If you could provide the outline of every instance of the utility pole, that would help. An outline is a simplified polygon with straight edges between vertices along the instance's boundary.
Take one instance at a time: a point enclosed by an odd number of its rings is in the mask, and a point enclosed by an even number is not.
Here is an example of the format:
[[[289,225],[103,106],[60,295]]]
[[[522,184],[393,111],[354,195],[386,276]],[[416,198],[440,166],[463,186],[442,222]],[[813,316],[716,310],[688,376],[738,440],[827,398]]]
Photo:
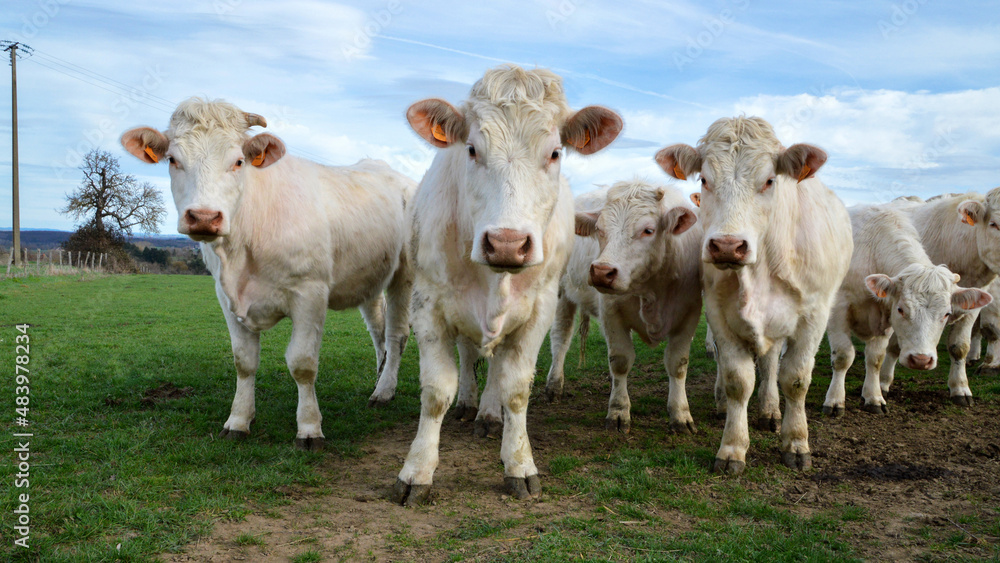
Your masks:
[[[18,146],[17,99],[16,72],[17,49],[21,47],[22,51],[30,56],[32,49],[28,46],[18,42],[2,41],[0,44],[5,52],[9,50],[12,70],[12,191],[13,195],[12,210],[13,223],[12,227],[14,266],[21,266],[20,237],[19,214],[19,179]]]

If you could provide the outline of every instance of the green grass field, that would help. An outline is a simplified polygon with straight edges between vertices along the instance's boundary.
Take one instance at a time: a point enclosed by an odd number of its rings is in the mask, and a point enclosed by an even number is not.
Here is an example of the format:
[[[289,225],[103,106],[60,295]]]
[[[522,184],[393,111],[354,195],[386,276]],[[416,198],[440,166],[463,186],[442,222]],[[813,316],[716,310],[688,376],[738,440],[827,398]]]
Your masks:
[[[3,473],[0,559],[42,561],[144,561],[166,552],[175,552],[208,533],[216,522],[241,519],[289,503],[287,490],[314,489],[330,478],[319,468],[322,457],[361,458],[365,440],[418,418],[417,347],[411,342],[404,357],[396,399],[384,410],[365,407],[374,384],[374,353],[357,310],[328,314],[318,385],[327,449],[319,454],[293,450],[296,391],[284,365],[283,353],[291,328],[286,321],[264,335],[257,384],[257,422],[248,441],[235,443],[215,438],[229,410],[236,379],[228,336],[209,276],[114,276],[83,279],[76,277],[0,279],[0,365],[5,366],[0,391],[0,405],[6,406]],[[784,499],[758,491],[785,473],[749,467],[744,479],[720,479],[709,472],[718,439],[701,439],[698,446],[662,448],[663,436],[651,434],[599,457],[561,454],[546,460],[552,477],[545,482],[548,503],[583,497],[591,508],[584,514],[545,522],[536,538],[504,556],[514,561],[566,560],[584,552],[589,560],[660,560],[667,558],[706,560],[850,560],[856,555],[841,529],[847,523],[870,518],[862,508],[845,506],[805,516],[791,512]],[[416,548],[473,554],[482,540],[531,522],[456,515],[453,526]],[[30,323],[30,427],[14,426],[14,347],[18,323]],[[13,432],[31,431],[30,488],[14,489]],[[13,547],[12,525],[17,493],[30,493],[30,549]],[[604,353],[597,328],[591,331],[587,373],[606,373]],[[633,416],[662,409],[666,399],[633,391]],[[714,372],[714,363],[705,358],[699,336],[692,351],[691,374]],[[637,366],[661,371],[661,351],[640,346]],[[810,394],[811,418],[821,400],[829,380],[816,376]],[[978,400],[995,403],[999,385],[973,386]],[[549,362],[547,342],[538,364],[535,397],[542,387]],[[663,511],[683,514],[690,523],[676,533]],[[755,436],[752,448],[776,449],[777,436]],[[691,396],[693,411],[710,412],[712,397]],[[146,394],[151,390],[167,391],[174,386],[180,396],[166,401]],[[318,561],[327,556],[306,546],[297,561]],[[251,547],[265,540],[246,533],[233,541]],[[567,387],[581,385],[574,369],[567,369]],[[556,427],[576,423],[565,416],[547,421]],[[603,419],[604,412],[585,412],[578,419]],[[575,367],[576,344],[566,363]],[[620,521],[642,521],[646,526],[631,526]],[[848,396],[858,394],[855,380]],[[829,365],[826,355],[816,365]]]

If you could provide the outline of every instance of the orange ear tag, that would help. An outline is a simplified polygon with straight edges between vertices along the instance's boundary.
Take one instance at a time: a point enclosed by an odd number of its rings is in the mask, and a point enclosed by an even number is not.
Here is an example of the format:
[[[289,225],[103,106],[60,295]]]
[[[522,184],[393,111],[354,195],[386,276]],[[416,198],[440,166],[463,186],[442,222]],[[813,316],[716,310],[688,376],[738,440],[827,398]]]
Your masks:
[[[802,169],[798,177],[798,181],[800,182],[807,178],[812,171],[812,169],[806,164],[804,164]]]
[[[686,180],[686,176],[680,167],[679,164],[675,162],[673,169],[673,173],[675,177],[681,180]]]
[[[962,222],[967,224],[971,226],[975,226],[975,222],[972,218],[971,215],[967,213],[963,213]]]
[[[149,146],[144,147],[144,151],[153,162],[154,163],[158,163],[159,158],[156,155],[153,151]]]
[[[252,163],[253,166],[257,166],[258,167],[262,165],[265,159],[266,155],[266,151],[259,153],[253,160]]]
[[[885,290],[881,289],[879,289],[877,294],[879,298],[884,298],[887,296],[887,292]]]
[[[444,143],[448,143],[447,137],[440,123],[434,123],[431,130],[432,136],[437,140]]]

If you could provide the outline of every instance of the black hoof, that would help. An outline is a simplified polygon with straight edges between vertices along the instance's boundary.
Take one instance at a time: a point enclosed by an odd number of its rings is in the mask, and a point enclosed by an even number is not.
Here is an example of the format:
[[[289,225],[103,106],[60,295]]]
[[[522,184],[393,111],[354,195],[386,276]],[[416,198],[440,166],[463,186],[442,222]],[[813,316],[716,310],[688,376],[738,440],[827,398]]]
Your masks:
[[[715,414],[715,419],[718,420],[725,421],[727,418],[727,413],[724,409],[723,411],[716,411]]]
[[[475,420],[478,413],[478,407],[458,405],[453,412],[454,419],[463,422]]]
[[[743,473],[746,466],[746,463],[742,461],[732,460],[727,460],[716,458],[713,470],[715,473],[726,474],[737,476]]]
[[[428,503],[432,485],[410,485],[397,478],[389,497],[394,503],[406,506],[414,506],[426,504]]]
[[[965,407],[969,407],[973,406],[973,400],[972,396],[964,395],[956,395],[951,397],[952,403],[956,405]]]
[[[823,405],[823,415],[833,418],[839,418],[843,416],[845,411],[844,407],[840,405],[831,406]]]
[[[218,434],[219,438],[234,441],[242,441],[246,440],[249,436],[249,432],[237,430],[230,430],[225,428]]]
[[[780,430],[781,422],[781,418],[773,418],[765,416],[757,418],[756,428],[762,431],[777,432]]]
[[[888,409],[886,404],[876,404],[872,403],[870,404],[866,404],[862,406],[862,410],[866,412],[879,415],[883,415],[888,414]]]
[[[807,471],[812,468],[811,455],[810,453],[782,452],[782,463],[786,466],[794,470],[803,471]]]
[[[370,398],[367,404],[368,408],[375,408],[382,407],[387,405],[391,402],[394,396],[387,399],[384,399],[373,397]]]
[[[991,376],[995,375],[1000,374],[1000,366],[990,366],[984,364],[979,367],[976,371],[977,375]]]
[[[616,417],[612,418],[606,418],[605,423],[605,430],[617,431],[623,434],[628,434],[630,430],[630,420],[626,420]]]
[[[562,397],[562,389],[549,389],[547,388],[545,392],[547,401],[553,404],[559,403]]]
[[[692,435],[697,434],[697,427],[693,421],[684,422],[676,421],[671,421],[670,425],[671,429],[674,433],[681,434],[687,434]]]
[[[307,451],[319,451],[323,450],[325,443],[325,438],[321,437],[310,437],[306,438],[296,438],[295,445],[297,449]]]
[[[501,421],[484,418],[477,418],[475,422],[474,434],[478,437],[483,438],[497,438],[502,436],[503,425]]]
[[[519,500],[525,500],[539,497],[541,493],[540,477],[536,474],[525,478],[507,477],[504,479],[506,488],[510,494]]]

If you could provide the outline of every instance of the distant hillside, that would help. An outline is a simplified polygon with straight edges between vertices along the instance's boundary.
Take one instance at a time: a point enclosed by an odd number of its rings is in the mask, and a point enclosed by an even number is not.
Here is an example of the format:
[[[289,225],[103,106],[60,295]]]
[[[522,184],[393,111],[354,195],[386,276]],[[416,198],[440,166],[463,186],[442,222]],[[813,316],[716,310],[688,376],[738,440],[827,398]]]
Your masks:
[[[72,234],[68,231],[52,230],[22,230],[20,234],[21,247],[46,250],[56,248]],[[144,234],[132,237],[130,241],[135,244],[144,243],[149,246],[160,248],[198,248],[198,243],[185,236],[177,235],[154,235]],[[13,243],[12,230],[0,230],[0,247],[6,251]]]

